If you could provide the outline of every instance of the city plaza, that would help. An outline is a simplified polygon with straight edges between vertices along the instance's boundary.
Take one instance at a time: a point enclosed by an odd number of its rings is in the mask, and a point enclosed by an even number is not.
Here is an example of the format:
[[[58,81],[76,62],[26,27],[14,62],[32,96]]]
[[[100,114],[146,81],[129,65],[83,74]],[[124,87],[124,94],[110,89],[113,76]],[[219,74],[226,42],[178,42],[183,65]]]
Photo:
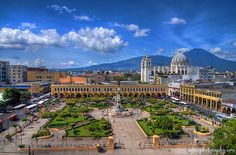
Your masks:
[[[177,88],[171,88],[166,82],[158,83],[156,72],[162,71],[168,74],[180,74],[179,78],[187,79],[192,77],[197,78],[199,72],[193,72],[192,76],[189,71],[197,68],[188,64],[188,61],[184,55],[177,53],[172,60],[170,67],[151,67],[151,61],[149,57],[143,57],[141,64],[141,79],[143,83],[121,82],[114,84],[96,84],[60,83],[54,84],[52,82],[49,89],[47,84],[33,83],[29,86],[19,85],[15,88],[25,89],[42,93],[50,91],[50,96],[44,104],[35,110],[28,109],[26,115],[26,121],[19,121],[15,127],[11,127],[7,130],[1,133],[1,151],[14,154],[18,154],[30,152],[37,154],[63,154],[68,152],[71,154],[96,154],[101,151],[105,154],[173,154],[197,154],[202,151],[206,154],[213,153],[206,148],[211,144],[212,133],[219,127],[220,122],[208,117],[209,111],[217,111],[230,114],[234,112],[234,108],[224,103],[224,94],[219,91],[215,91],[207,90],[198,84],[181,83]],[[204,111],[205,115],[199,115],[194,107],[182,106],[181,102],[196,106],[198,110]],[[153,123],[158,122],[157,125],[162,123],[167,119],[170,126],[156,127]],[[177,103],[172,100],[171,97],[182,101]]]

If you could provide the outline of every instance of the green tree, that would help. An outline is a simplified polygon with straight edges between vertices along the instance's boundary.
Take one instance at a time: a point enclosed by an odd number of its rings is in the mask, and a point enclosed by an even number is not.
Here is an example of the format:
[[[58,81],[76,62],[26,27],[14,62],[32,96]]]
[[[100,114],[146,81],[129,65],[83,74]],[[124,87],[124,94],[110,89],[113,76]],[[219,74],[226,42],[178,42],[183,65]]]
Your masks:
[[[29,91],[22,91],[20,92],[21,94],[21,100],[24,104],[25,103],[30,100],[31,96],[31,92]]]
[[[4,101],[0,101],[0,109],[4,112],[6,112],[6,102]]]
[[[118,82],[119,83],[121,81],[125,81],[126,80],[124,76],[115,76],[114,75],[113,80]]]
[[[135,81],[139,81],[141,77],[140,74],[134,73],[136,74],[132,74],[131,79]]]
[[[67,99],[66,102],[67,105],[71,106],[71,107],[76,105],[77,101],[77,99]]]
[[[11,126],[15,128],[15,131],[17,131],[17,129],[18,125],[16,124],[14,124]]]
[[[234,118],[235,119],[231,119],[223,123],[222,126],[215,130],[213,134],[212,144],[212,148],[215,149],[222,149],[226,151],[225,155],[235,155],[236,151],[236,119]]]
[[[12,106],[18,104],[20,101],[21,94],[20,91],[14,88],[8,88],[10,89],[5,89],[3,92],[3,100],[7,101],[6,102],[7,107],[8,106]]]
[[[157,118],[154,122],[154,127],[161,128],[159,129],[166,130],[172,130],[174,126],[174,124],[172,120],[168,117],[164,116],[161,116],[157,117]]]

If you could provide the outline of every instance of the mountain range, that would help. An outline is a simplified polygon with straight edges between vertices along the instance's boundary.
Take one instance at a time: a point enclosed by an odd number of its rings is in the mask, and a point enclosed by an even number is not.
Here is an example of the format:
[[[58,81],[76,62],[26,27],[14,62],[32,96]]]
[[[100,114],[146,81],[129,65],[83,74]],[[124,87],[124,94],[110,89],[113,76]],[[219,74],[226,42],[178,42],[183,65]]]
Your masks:
[[[213,54],[203,49],[197,48],[196,48],[184,53],[186,57],[187,57],[191,65],[202,67],[205,67],[210,66],[214,67],[216,71],[236,71],[236,62],[234,61],[227,60],[220,58]],[[103,70],[124,71],[131,71],[129,70],[135,71],[139,71],[140,69],[140,65],[142,57],[140,56],[141,57],[136,57],[125,60],[112,63],[107,63],[96,65],[86,67],[66,69],[68,71],[84,71]],[[151,57],[152,61],[152,65],[155,66],[170,65],[170,64],[172,57],[163,56],[159,55],[152,55]]]

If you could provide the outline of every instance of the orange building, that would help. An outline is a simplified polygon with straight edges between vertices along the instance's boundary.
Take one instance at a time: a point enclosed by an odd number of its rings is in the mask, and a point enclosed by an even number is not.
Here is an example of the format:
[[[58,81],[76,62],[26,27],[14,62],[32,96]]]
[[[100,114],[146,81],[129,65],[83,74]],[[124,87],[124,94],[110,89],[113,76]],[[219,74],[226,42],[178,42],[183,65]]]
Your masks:
[[[87,78],[86,77],[78,76],[68,76],[64,78],[60,78],[59,81],[61,84],[86,84],[87,82]]]

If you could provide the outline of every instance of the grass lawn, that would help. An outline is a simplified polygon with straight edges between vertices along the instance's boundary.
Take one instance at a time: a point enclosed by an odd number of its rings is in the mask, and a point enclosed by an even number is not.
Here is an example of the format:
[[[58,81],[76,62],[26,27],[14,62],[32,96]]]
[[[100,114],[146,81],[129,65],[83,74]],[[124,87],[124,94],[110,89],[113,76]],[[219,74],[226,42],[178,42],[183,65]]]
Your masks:
[[[103,109],[110,108],[111,106],[112,105],[105,102],[102,102],[98,103],[94,102],[96,103],[88,104],[89,107]]]
[[[66,126],[71,126],[76,123],[81,122],[87,122],[89,121],[88,117],[82,114],[90,110],[86,107],[80,107],[76,106],[70,107],[68,106],[65,108],[56,115],[56,117],[45,127],[54,128],[60,128]]]
[[[67,130],[66,133],[68,137],[107,137],[111,135],[112,135],[110,124],[107,121],[103,123],[100,122],[102,121],[94,121],[89,124],[79,127],[72,129]]]
[[[60,128],[66,126],[70,126],[78,122],[82,122],[87,120],[88,118],[85,116],[80,116],[75,118],[73,117],[69,117],[65,119],[60,117],[61,116],[58,116],[54,118],[47,126],[47,127],[52,128]]]
[[[166,115],[175,122],[182,123],[180,124],[185,126],[189,125],[190,121],[191,120],[188,120],[176,115]]]
[[[148,126],[144,120],[139,120],[137,121],[142,129],[143,129],[147,136],[152,136],[153,135],[153,131],[152,126]]]
[[[156,128],[151,125],[147,125],[146,121],[142,120],[138,120],[138,122],[142,129],[143,129],[147,136],[160,135],[166,137],[169,135],[174,134],[172,133],[179,135],[183,132],[180,130],[163,130],[159,128]]]
[[[128,103],[126,104],[121,104],[125,107],[123,108],[138,108],[142,105],[139,103]]]

